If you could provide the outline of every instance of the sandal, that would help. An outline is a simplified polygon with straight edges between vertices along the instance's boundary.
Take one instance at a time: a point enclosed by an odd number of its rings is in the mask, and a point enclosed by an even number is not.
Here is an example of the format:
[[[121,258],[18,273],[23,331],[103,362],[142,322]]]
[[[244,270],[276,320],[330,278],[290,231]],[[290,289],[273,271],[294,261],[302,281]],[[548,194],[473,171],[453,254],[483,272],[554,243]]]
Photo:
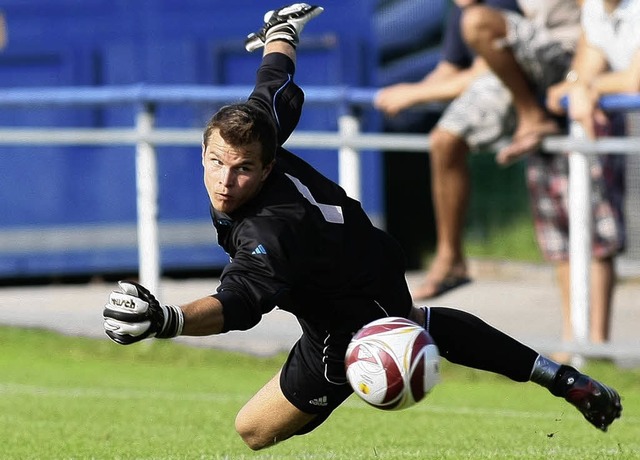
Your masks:
[[[471,282],[471,278],[465,276],[447,275],[442,280],[435,282],[427,280],[412,293],[413,300],[424,300],[438,297],[450,291],[465,285]]]

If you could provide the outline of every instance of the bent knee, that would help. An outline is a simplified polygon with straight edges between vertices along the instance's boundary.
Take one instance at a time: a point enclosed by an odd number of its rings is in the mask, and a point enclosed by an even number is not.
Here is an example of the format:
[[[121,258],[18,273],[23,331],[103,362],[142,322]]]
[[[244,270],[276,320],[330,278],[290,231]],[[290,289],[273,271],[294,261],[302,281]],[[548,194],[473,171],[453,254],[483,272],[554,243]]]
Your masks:
[[[455,137],[453,133],[435,126],[435,128],[429,133],[429,143],[431,150],[442,151],[448,150],[453,141]]]
[[[257,451],[274,445],[283,440],[283,437],[278,433],[272,430],[267,423],[258,423],[258,421],[252,420],[242,416],[242,414],[238,414],[235,421],[235,430],[247,446],[252,450]]]
[[[487,33],[492,31],[496,26],[496,22],[498,19],[496,16],[496,11],[488,7],[481,5],[473,5],[465,9],[461,18],[461,26],[462,33],[466,41],[473,44],[485,37]]]
[[[468,152],[468,148],[463,138],[442,128],[436,127],[431,132],[429,136],[430,156],[432,162],[442,162],[446,163],[455,162],[461,160],[466,160],[466,155]]]

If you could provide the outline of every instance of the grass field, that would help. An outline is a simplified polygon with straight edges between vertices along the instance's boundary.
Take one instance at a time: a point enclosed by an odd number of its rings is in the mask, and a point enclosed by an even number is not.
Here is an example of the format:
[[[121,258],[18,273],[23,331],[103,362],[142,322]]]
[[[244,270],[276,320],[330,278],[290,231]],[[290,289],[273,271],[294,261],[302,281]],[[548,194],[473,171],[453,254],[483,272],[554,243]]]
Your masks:
[[[151,341],[123,348],[105,340],[68,337],[47,332],[0,327],[0,459],[425,459],[640,459],[640,370],[621,370],[608,363],[590,363],[586,371],[617,387],[623,396],[624,414],[605,435],[589,425],[576,410],[535,384],[517,384],[500,377],[444,364],[442,383],[420,404],[406,411],[386,413],[369,407],[353,396],[322,426],[309,435],[297,437],[262,452],[251,452],[234,432],[233,423],[238,408],[281,366],[284,356],[266,359],[199,348],[192,348],[169,341]]]

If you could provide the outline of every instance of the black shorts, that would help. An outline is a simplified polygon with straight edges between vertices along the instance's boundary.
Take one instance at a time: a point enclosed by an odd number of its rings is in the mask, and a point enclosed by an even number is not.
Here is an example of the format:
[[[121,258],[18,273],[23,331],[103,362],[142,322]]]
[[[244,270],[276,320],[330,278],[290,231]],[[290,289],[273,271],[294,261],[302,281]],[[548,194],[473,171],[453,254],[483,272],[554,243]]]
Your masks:
[[[344,370],[344,354],[346,350],[346,345],[337,343],[329,344],[325,348],[308,334],[302,336],[292,349],[284,366],[280,378],[280,385],[284,395],[294,406],[306,413],[318,415],[308,426],[296,434],[301,434],[311,431],[327,419],[331,412],[349,397],[353,391],[346,378]]]

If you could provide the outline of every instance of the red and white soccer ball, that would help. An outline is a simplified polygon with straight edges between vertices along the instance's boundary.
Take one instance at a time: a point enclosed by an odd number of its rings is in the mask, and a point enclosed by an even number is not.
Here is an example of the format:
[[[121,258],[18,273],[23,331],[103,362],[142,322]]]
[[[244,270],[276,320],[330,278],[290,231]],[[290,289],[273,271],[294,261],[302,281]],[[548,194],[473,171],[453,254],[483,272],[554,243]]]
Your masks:
[[[355,393],[370,405],[383,410],[398,410],[410,407],[424,398],[439,381],[440,377],[439,370],[440,356],[437,346],[426,330],[410,320],[399,317],[388,317],[368,323],[354,335],[347,349],[345,360],[347,378]]]

